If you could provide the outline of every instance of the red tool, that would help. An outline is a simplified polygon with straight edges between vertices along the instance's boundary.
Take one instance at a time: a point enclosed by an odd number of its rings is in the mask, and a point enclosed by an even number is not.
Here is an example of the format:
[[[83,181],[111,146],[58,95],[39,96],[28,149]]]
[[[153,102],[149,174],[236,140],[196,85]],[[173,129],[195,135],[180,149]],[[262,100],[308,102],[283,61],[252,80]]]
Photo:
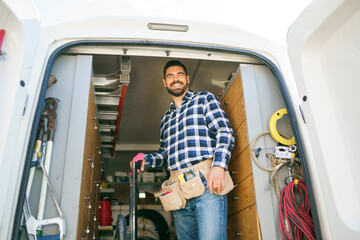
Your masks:
[[[0,32],[0,55],[7,55],[5,53],[1,51],[4,38],[5,32],[5,30],[1,29]]]

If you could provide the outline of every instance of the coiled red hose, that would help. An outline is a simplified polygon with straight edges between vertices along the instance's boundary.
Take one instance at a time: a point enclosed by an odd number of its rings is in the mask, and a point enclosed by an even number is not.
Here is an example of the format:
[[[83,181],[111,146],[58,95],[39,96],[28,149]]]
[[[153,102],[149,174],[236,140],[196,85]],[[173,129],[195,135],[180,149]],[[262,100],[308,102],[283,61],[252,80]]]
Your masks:
[[[310,204],[306,187],[304,180],[294,180],[282,189],[280,197],[280,204],[279,223],[282,239],[287,239],[291,240],[296,239],[302,240],[304,235],[308,239],[315,240],[315,237],[313,221],[310,212]]]

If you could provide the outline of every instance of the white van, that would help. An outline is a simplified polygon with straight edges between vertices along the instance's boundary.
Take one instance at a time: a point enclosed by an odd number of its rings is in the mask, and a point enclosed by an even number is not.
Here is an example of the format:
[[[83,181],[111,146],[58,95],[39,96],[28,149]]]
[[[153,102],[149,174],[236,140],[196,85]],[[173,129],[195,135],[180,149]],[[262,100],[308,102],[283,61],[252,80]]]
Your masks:
[[[209,91],[218,96],[236,134],[236,143],[228,166],[236,186],[228,196],[228,239],[280,239],[288,229],[288,225],[282,233],[279,222],[279,200],[276,192],[287,186],[290,178],[304,179],[310,203],[313,226],[312,234],[317,239],[360,239],[360,189],[356,175],[360,168],[356,150],[359,133],[360,104],[360,81],[356,80],[360,74],[360,2],[355,0],[314,0],[290,27],[286,47],[232,26],[181,19],[181,9],[174,8],[179,14],[177,19],[137,16],[126,13],[138,8],[151,7],[157,12],[151,2],[138,1],[146,6],[138,6],[133,2],[112,1],[105,6],[92,0],[86,3],[97,8],[85,13],[81,10],[77,16],[63,16],[62,21],[52,25],[42,21],[41,15],[81,8],[84,1],[68,1],[55,10],[47,1],[15,1],[1,0],[0,5],[0,113],[0,207],[0,239],[41,239],[36,233],[40,226],[44,236],[57,235],[59,239],[113,239],[116,219],[105,229],[99,206],[106,197],[113,199],[113,219],[129,201],[129,184],[125,172],[129,171],[129,161],[139,152],[154,152],[159,146],[159,123],[171,100],[162,85],[162,68],[169,59],[179,59],[187,66],[190,77],[190,89],[197,91]],[[274,170],[269,156],[285,159],[295,158],[277,156],[294,150],[300,162],[296,175],[288,172],[289,161],[278,172]],[[150,194],[143,200],[139,200],[139,207],[160,212],[171,230],[171,216],[160,208],[158,200]],[[155,177],[164,175],[149,170],[139,183],[140,191],[150,193],[160,186]],[[56,128],[53,139],[41,141],[39,133],[45,120],[53,123],[49,130]],[[47,190],[46,178],[35,159],[43,159],[52,190]],[[270,121],[272,126],[279,135],[268,134]],[[34,153],[34,149],[43,145],[44,153]],[[160,233],[154,233],[151,239],[161,239]],[[292,144],[280,143],[293,137]],[[44,108],[54,112],[44,115]],[[166,239],[177,239],[169,234]]]

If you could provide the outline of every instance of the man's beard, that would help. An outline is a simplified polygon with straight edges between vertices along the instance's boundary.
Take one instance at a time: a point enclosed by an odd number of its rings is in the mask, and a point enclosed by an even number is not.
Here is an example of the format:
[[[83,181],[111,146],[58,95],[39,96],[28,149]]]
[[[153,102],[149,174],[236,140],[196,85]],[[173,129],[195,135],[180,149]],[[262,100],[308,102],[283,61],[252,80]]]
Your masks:
[[[170,88],[171,86],[170,87],[166,87],[169,93],[174,96],[177,97],[178,97],[184,94],[186,91],[188,87],[188,83],[187,80],[183,86],[183,88],[179,89],[173,90]],[[173,85],[177,83],[183,84],[179,82],[176,82],[171,85]]]

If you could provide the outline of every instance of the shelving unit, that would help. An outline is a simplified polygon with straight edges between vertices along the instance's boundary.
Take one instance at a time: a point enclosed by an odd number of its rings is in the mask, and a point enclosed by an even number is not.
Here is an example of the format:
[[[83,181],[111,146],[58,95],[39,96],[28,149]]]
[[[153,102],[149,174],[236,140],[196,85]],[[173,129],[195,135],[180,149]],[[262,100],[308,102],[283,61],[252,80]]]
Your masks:
[[[115,189],[113,188],[102,188],[104,189],[100,189],[101,198],[104,197],[114,197],[115,191]]]
[[[137,183],[139,191],[149,192],[150,193],[154,193],[160,190],[161,186],[162,183],[148,183],[141,182]],[[129,185],[129,183],[127,182],[111,182],[107,185],[111,187],[107,189],[111,189],[115,190],[110,186],[117,185]],[[110,191],[112,190],[101,189],[101,193],[107,194],[108,192],[106,191]],[[114,194],[114,191],[113,192]]]

